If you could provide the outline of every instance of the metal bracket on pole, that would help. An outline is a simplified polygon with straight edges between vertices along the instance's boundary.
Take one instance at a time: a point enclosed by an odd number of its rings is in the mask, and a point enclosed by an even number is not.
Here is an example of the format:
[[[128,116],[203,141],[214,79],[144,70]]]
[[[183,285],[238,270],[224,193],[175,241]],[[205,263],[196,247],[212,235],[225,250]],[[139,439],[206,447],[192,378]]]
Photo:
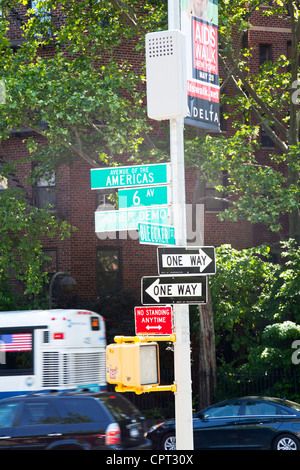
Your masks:
[[[115,336],[114,339],[115,342],[120,344],[126,342],[145,342],[150,341],[148,342],[157,341],[166,341],[175,342],[176,340],[176,336],[177,335],[173,334],[171,335],[167,335],[161,336],[157,335],[133,336]]]
[[[124,392],[133,392],[139,395],[139,394],[151,392],[158,392],[167,391],[176,392],[177,386],[176,388],[176,384],[158,386],[160,385],[154,386],[155,385],[144,386],[140,388],[132,387],[128,387],[124,385],[120,384],[115,387],[115,391],[123,393]]]

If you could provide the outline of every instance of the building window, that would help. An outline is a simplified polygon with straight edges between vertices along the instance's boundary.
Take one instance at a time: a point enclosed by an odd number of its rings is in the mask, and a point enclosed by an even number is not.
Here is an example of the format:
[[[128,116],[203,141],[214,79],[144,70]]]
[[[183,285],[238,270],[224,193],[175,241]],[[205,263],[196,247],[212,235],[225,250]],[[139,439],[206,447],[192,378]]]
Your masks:
[[[117,194],[115,190],[109,189],[98,189],[100,190],[96,190],[96,209],[99,210],[115,210],[117,209],[116,204],[117,199],[116,194]]]
[[[121,279],[121,250],[118,248],[102,248],[97,250],[97,285],[98,293],[100,294],[113,292],[120,289],[122,284]]]
[[[293,42],[289,41],[287,43],[287,53],[286,55],[288,60],[291,60],[292,56],[292,43]],[[291,67],[292,66],[288,65],[287,69],[290,73],[291,69]],[[298,66],[300,67],[300,58],[299,56]]]
[[[50,204],[53,211],[56,209],[56,179],[55,174],[53,171],[51,174],[45,175],[45,177],[39,179],[33,188],[33,204],[39,208],[43,208]]]
[[[224,103],[220,100],[219,107],[220,125],[220,129],[222,132],[226,132],[227,131],[227,127],[226,125],[227,121],[224,116],[225,116],[226,108],[225,110],[226,104]]]
[[[271,53],[271,44],[259,44],[259,63],[261,67],[265,62],[270,61],[272,60]]]
[[[38,19],[40,25],[39,30],[34,33],[34,37],[52,37],[51,27],[51,23],[52,17],[51,10],[47,9],[45,5],[43,5],[44,0],[39,0],[35,1],[33,0],[28,2],[28,8],[34,11],[33,16]]]
[[[274,148],[274,143],[273,141],[268,135],[264,129],[265,128],[261,128],[261,146],[263,147],[270,148]]]
[[[41,301],[43,299],[45,295],[49,292],[49,284],[53,275],[58,271],[57,251],[58,250],[54,248],[52,249],[43,249],[44,256],[45,255],[46,255],[48,259],[44,260],[43,267],[43,271],[47,273],[46,279],[44,280],[43,284],[43,288],[38,297]],[[54,283],[54,284],[52,294],[56,299],[57,287],[56,283]]]
[[[291,57],[292,43],[291,41],[287,41],[287,59],[289,59],[290,61]]]
[[[222,200],[225,196],[225,194],[221,192],[216,190],[216,187],[220,185],[224,187],[226,184],[227,179],[226,177],[226,173],[225,171],[215,183],[214,185],[209,185],[211,184],[206,183],[205,188],[205,210],[209,212],[221,212],[225,210],[227,206],[226,201]]]
[[[273,6],[273,0],[266,0],[262,6],[264,8],[268,8]]]
[[[34,15],[42,21],[52,20],[51,19],[51,10],[47,9],[43,4],[44,0],[30,0],[28,4],[28,8],[33,10],[34,11]]]
[[[44,249],[43,251],[44,253],[49,259],[45,261],[44,266],[45,271],[50,275],[50,277],[57,272],[57,250],[55,249]]]
[[[0,175],[0,191],[3,190],[7,189],[8,187],[8,182],[7,178],[4,178],[6,177]]]

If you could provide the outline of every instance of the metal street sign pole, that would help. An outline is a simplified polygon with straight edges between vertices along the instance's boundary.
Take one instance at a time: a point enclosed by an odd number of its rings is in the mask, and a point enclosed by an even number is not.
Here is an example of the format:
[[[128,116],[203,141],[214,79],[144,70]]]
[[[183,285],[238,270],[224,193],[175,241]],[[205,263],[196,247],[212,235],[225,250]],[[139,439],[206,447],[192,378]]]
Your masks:
[[[174,305],[174,319],[176,339],[174,346],[174,371],[176,387],[175,398],[176,446],[177,450],[193,450],[194,446],[193,441],[192,391],[191,378],[190,333],[189,320],[189,305]],[[183,118],[170,119],[170,143],[171,165],[172,191],[173,217],[173,225],[175,229],[176,239],[176,245],[181,246],[186,245],[186,218],[185,195],[184,147]],[[168,26],[169,30],[180,29],[180,13],[179,0],[168,0]]]

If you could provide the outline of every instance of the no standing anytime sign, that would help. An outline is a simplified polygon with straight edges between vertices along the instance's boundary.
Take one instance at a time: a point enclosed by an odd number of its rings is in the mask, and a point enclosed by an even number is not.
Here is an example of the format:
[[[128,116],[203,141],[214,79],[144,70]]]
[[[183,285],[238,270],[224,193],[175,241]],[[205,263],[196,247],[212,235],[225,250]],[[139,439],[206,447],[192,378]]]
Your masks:
[[[147,307],[135,307],[135,324],[136,334],[163,335],[171,335],[173,331],[172,326],[172,306],[161,306],[157,307],[153,306],[149,306]]]

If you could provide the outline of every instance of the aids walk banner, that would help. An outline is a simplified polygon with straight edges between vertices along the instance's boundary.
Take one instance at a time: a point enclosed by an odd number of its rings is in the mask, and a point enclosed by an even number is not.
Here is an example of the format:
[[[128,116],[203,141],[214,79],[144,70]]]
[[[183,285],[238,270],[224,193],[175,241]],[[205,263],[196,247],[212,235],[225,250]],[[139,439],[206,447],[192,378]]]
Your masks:
[[[188,102],[189,114],[185,119],[186,124],[211,130],[220,131],[219,107],[219,84],[218,61],[218,7],[217,0],[181,0],[181,31],[185,33],[186,37],[187,50],[186,55]]]

